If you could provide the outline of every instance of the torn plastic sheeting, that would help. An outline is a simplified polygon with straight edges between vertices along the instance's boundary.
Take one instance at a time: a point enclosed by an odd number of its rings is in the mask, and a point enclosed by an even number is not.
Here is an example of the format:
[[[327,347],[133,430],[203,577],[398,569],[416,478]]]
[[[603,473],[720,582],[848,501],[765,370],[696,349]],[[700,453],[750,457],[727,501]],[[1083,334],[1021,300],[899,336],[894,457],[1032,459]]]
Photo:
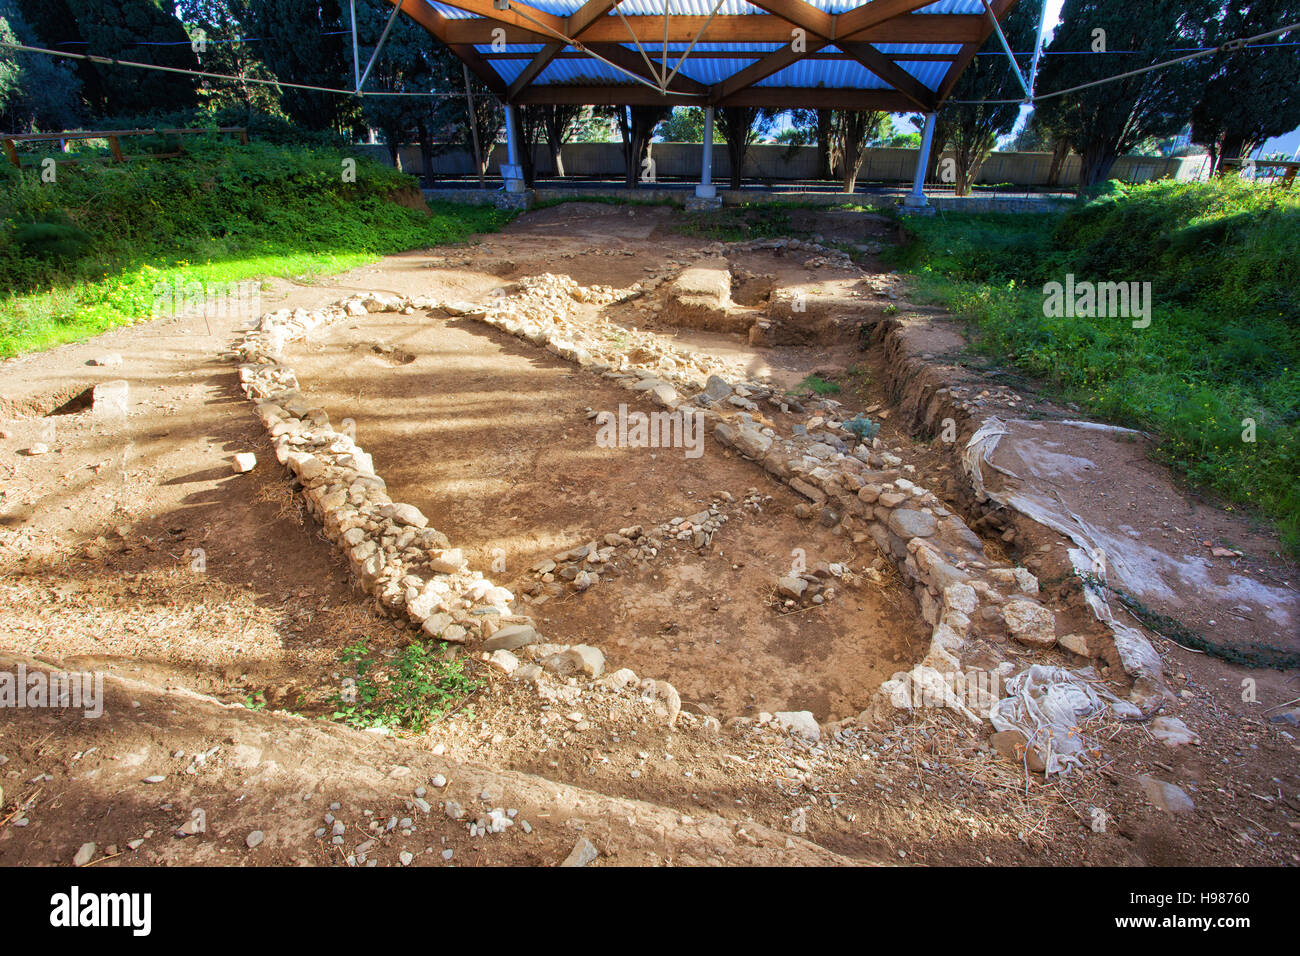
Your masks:
[[[1006,689],[1011,695],[992,706],[989,719],[998,731],[1018,730],[1041,756],[1048,775],[1066,771],[1087,759],[1085,725],[1104,716],[1108,709],[1122,716],[1138,716],[1141,712],[1136,706],[1120,699],[1103,687],[1095,687],[1067,668],[1044,665],[1034,665],[1007,681]]]
[[[1076,544],[1077,548],[1068,552],[1076,573],[1089,572],[1102,582],[1107,581],[1108,553],[1097,543],[1095,529],[1066,506],[1057,493],[1055,507],[1043,497],[1014,492],[992,493],[984,485],[981,463],[1022,483],[1020,476],[992,462],[992,457],[1003,437],[1011,433],[1008,424],[992,416],[985,420],[969,440],[963,452],[963,464],[976,491],[999,504],[1019,512],[1032,520],[1061,534]],[[1163,666],[1159,654],[1140,631],[1116,621],[1103,592],[1083,579],[1085,598],[1097,619],[1112,630],[1124,672],[1136,680],[1146,680],[1159,692],[1163,692],[1162,672]],[[1066,422],[1072,424],[1122,432],[1133,431],[1113,426]]]

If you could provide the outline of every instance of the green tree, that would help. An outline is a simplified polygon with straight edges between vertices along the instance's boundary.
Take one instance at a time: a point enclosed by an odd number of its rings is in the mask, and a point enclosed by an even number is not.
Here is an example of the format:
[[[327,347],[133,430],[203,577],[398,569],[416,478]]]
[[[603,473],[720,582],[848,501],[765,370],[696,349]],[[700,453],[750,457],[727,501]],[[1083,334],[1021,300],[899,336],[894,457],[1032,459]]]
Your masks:
[[[703,143],[705,116],[703,107],[678,107],[674,108],[670,116],[658,129],[658,136],[662,142],[685,143]],[[714,143],[725,142],[715,115]]]
[[[562,146],[589,121],[592,111],[592,107],[564,104],[554,104],[536,107],[542,111],[551,165],[552,176],[565,177],[562,155]]]
[[[247,80],[276,80],[258,54],[259,43],[244,40],[247,32],[243,23],[236,17],[229,0],[177,0],[175,6],[177,14],[197,48],[196,53],[201,70],[242,78],[236,81],[201,78],[196,82],[199,103],[210,111],[240,108],[247,112],[283,117],[278,87]]]
[[[19,10],[45,45],[54,48],[187,70],[199,68],[188,34],[163,0],[18,0]],[[190,108],[197,102],[195,77],[82,60],[75,62],[86,102],[99,115],[135,114]]]
[[[740,190],[743,177],[743,168],[748,148],[772,127],[778,111],[763,110],[757,107],[723,107],[715,111],[715,134],[720,133],[726,144],[730,169],[730,188]],[[704,138],[701,132],[700,141]]]
[[[625,165],[625,178],[628,188],[636,188],[643,173],[643,161],[647,158],[654,130],[671,114],[671,108],[666,106],[639,105],[635,106],[617,106],[608,108],[617,124],[622,142]]]
[[[360,102],[363,119],[368,126],[381,132],[394,165],[400,169],[399,146],[411,142],[420,143],[423,160],[421,174],[427,183],[433,179],[433,139],[435,127],[441,127],[454,117],[437,118],[440,111],[463,114],[463,100],[457,98],[455,106],[448,111],[440,98],[423,95],[404,96],[372,95],[382,93],[463,93],[461,65],[446,48],[411,19],[398,15],[366,81]],[[362,69],[379,40],[391,11],[386,5],[368,3],[356,5],[359,57]],[[350,73],[342,85],[352,86],[352,77]]]
[[[816,145],[818,152],[818,165],[817,180],[828,180],[832,178],[832,152],[833,122],[832,111],[828,109],[794,109],[787,112],[791,124],[790,129],[800,131],[788,135],[785,141],[792,145]]]
[[[996,34],[990,37],[981,51],[961,75],[950,96],[953,102],[943,108],[947,137],[944,147],[952,150],[955,169],[955,195],[968,195],[983,163],[996,145],[998,138],[1012,129],[1019,115],[1019,103],[970,102],[1021,98],[1024,94]],[[1022,75],[1027,76],[1044,0],[1021,0],[1002,24],[1007,41],[1014,52],[1029,52],[1018,65]]]
[[[814,129],[797,126],[788,126],[777,133],[775,139],[778,144],[795,147],[802,146],[816,146],[816,134]]]
[[[80,83],[72,64],[46,55],[7,51],[0,58],[0,122],[5,129],[16,132],[60,131],[77,125],[80,103],[78,96]],[[0,0],[0,40],[27,45],[39,45],[37,37],[23,18],[12,0]]]
[[[869,145],[882,140],[892,133],[892,124],[887,113],[876,111],[846,110],[833,110],[831,114],[830,160],[831,168],[839,171],[844,193],[855,192],[857,179]]]
[[[1178,57],[1188,48],[1202,45],[1219,0],[1065,0],[1061,22],[1042,60],[1036,90],[1038,96],[1114,76]],[[1081,158],[1081,186],[1089,187],[1107,179],[1116,159],[1147,137],[1167,135],[1185,125],[1208,72],[1205,60],[1193,60],[1040,101],[1036,109],[1050,127],[1069,142]]]
[[[303,84],[333,88],[352,87],[350,23],[338,0],[229,0],[231,13],[246,31],[259,38],[258,49],[267,68],[280,79]],[[308,129],[331,130],[342,133],[359,129],[361,125],[360,111],[355,100],[335,94],[285,88],[280,101],[287,115],[296,123]],[[358,21],[366,3],[358,3]],[[361,56],[367,57],[370,50],[363,48]]]
[[[892,148],[919,149],[921,142],[921,134],[918,132],[896,132],[882,143],[884,147]]]
[[[1192,110],[1192,139],[1210,153],[1215,169],[1222,172],[1221,160],[1246,157],[1268,139],[1300,126],[1300,57],[1293,46],[1278,45],[1300,42],[1300,29],[1263,41],[1264,45],[1218,53],[1211,57],[1210,76]],[[1211,23],[1210,44],[1215,45],[1254,35],[1300,21],[1300,0],[1253,0],[1249,3],[1226,2],[1220,18]]]

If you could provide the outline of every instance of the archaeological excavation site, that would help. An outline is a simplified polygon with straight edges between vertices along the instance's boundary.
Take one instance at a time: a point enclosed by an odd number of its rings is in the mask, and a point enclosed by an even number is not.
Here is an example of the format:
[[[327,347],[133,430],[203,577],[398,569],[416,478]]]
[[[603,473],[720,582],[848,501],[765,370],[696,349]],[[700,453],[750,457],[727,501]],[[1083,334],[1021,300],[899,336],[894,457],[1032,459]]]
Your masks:
[[[970,351],[963,322],[917,295],[914,280],[889,265],[907,224],[864,210],[794,210],[762,237],[716,239],[674,207],[571,202],[537,209],[470,243],[398,255],[311,283],[268,281],[257,313],[140,324],[2,365],[7,466],[2,517],[4,668],[102,674],[97,710],[14,708],[0,731],[0,860],[7,864],[387,866],[1285,864],[1300,862],[1295,769],[1296,577],[1264,529],[1190,492],[1148,453],[1150,434],[1093,421]],[[1208,652],[1186,635],[1215,633]]]

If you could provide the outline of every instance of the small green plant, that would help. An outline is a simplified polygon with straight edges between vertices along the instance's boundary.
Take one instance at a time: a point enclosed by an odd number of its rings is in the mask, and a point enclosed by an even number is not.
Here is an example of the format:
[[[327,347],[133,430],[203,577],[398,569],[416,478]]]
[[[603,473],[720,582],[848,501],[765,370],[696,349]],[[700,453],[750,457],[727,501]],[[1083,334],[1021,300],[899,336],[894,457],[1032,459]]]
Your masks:
[[[250,710],[261,711],[266,709],[267,701],[264,692],[259,691],[245,696],[245,707]]]
[[[440,655],[446,646],[417,641],[409,645],[389,663],[376,662],[368,646],[368,638],[364,638],[343,649],[339,659],[345,664],[353,664],[356,676],[342,692],[330,698],[334,706],[333,719],[361,729],[377,728],[421,734],[434,721],[449,713],[480,688],[480,682],[467,674],[464,659],[448,660]]]
[[[827,395],[838,394],[841,390],[841,385],[823,378],[814,372],[808,376],[793,390],[791,394],[809,391],[819,395]]]
[[[893,316],[898,314],[899,310],[896,304],[891,303],[882,310],[885,316]]]

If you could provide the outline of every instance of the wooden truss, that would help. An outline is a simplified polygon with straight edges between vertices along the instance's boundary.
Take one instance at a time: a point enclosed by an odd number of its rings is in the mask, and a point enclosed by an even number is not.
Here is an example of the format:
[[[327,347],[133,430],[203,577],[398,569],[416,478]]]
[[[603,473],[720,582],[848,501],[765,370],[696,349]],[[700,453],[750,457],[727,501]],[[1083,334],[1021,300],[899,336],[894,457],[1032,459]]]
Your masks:
[[[589,0],[568,17],[554,15],[514,0],[439,0],[474,16],[462,19],[446,18],[424,0],[401,0],[401,11],[438,38],[505,102],[523,104],[574,103],[595,105],[658,104],[866,109],[900,112],[932,112],[946,99],[957,79],[994,29],[990,14],[917,14],[935,0],[871,0],[841,14],[829,14],[802,0],[749,0],[762,14],[698,16],[622,15],[615,0]],[[854,61],[883,81],[888,89],[757,86],[763,79],[805,59]],[[625,76],[626,83],[562,85],[534,82],[554,60],[591,57]],[[719,82],[707,86],[674,69],[685,57],[751,59],[755,62]],[[936,90],[931,90],[898,65],[898,61],[938,60],[950,62]],[[959,45],[956,53],[889,55],[878,49],[881,44]],[[509,84],[492,64],[521,57],[529,61]],[[543,45],[540,53],[479,52],[475,46]],[[988,0],[989,13],[1001,20],[1012,10],[1017,0]],[[737,49],[723,53],[694,51],[695,44],[734,43]],[[745,44],[783,44],[776,52],[746,51]],[[669,52],[670,45],[689,44],[687,53]]]

